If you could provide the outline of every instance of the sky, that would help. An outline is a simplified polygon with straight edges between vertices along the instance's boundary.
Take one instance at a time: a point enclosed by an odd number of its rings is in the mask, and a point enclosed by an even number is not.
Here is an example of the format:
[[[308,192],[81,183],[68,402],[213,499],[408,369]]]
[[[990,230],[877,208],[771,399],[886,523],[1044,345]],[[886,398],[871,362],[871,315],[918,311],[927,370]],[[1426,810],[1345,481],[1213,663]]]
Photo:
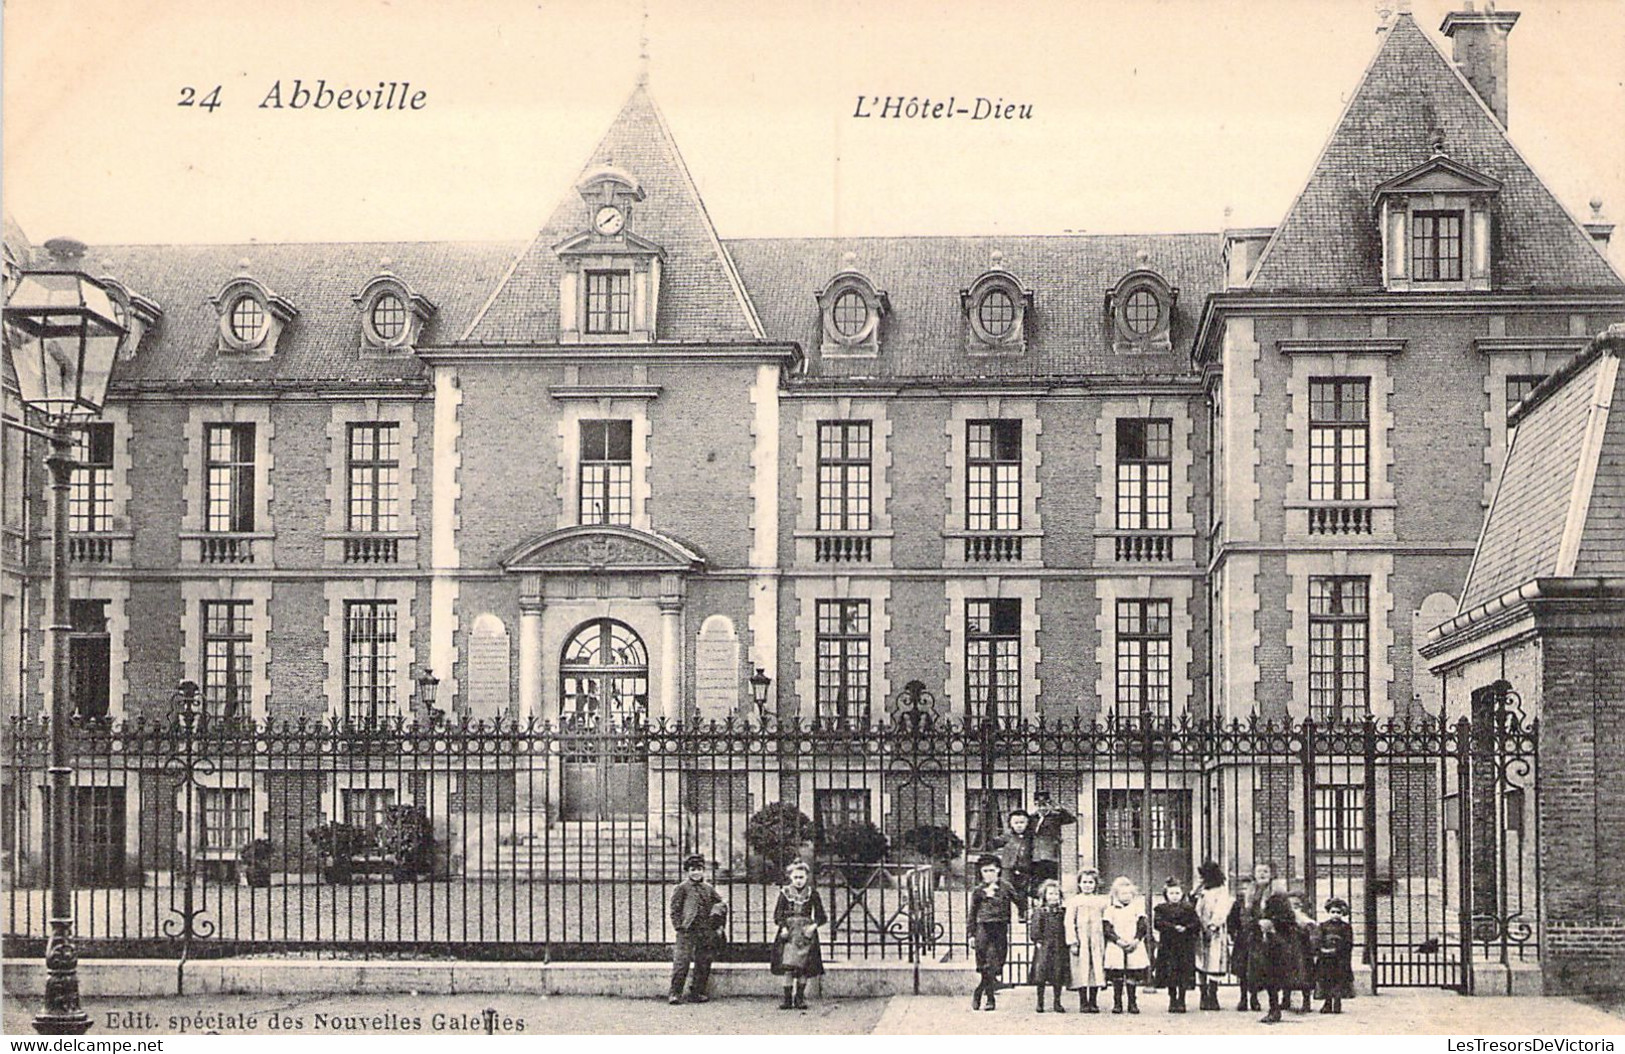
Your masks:
[[[1175,0],[856,3],[646,0],[650,82],[722,237],[1189,231],[1276,224],[1294,198],[1377,44],[1378,8],[1400,0]],[[643,24],[642,0],[284,0],[251,4],[180,0],[6,0],[4,9],[3,202],[35,242],[63,233],[95,243],[525,239],[544,222],[636,81]],[[1615,0],[1528,0],[1510,40],[1510,130],[1515,143],[1571,210],[1584,219],[1595,196],[1611,217],[1625,218],[1625,4]],[[294,79],[360,89],[395,80],[426,94],[419,111],[316,112],[261,108],[274,84],[290,95]],[[1030,121],[857,120],[858,95],[1003,99],[1032,106]],[[1415,0],[1416,19],[1432,36],[1452,3]],[[187,87],[200,102],[219,85],[217,109],[178,106]]]

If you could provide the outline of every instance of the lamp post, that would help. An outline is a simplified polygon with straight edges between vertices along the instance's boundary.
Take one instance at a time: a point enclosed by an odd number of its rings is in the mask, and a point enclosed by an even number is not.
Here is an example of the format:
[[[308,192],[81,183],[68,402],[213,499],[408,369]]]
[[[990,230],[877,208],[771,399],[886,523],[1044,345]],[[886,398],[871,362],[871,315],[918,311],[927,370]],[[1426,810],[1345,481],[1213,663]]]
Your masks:
[[[756,708],[759,720],[765,728],[767,721],[767,702],[771,678],[765,674],[763,668],[757,667],[754,674],[749,679],[753,700]]]
[[[44,1006],[32,1022],[40,1034],[77,1035],[86,1032],[91,1022],[79,1003],[69,839],[71,776],[67,730],[70,717],[68,643],[67,507],[73,460],[73,426],[75,419],[99,415],[124,327],[115,321],[113,307],[103,287],[82,273],[71,271],[24,272],[3,308],[4,336],[24,406],[43,417],[48,428],[36,429],[15,421],[7,424],[48,440],[52,496],[51,627],[52,690],[50,704],[50,905]]]
[[[418,707],[425,727],[434,728],[440,724],[441,715],[435,706],[438,685],[440,681],[428,667],[420,667],[415,680]]]

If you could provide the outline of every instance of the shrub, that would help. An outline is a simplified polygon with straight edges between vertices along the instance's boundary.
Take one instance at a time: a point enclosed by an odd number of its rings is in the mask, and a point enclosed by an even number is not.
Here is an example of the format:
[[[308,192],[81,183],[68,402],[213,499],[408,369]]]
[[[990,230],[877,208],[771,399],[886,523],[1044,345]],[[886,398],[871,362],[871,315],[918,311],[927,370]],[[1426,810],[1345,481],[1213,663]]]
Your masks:
[[[757,876],[772,882],[781,877],[785,867],[799,856],[801,847],[813,838],[813,822],[792,804],[775,802],[767,805],[748,819],[745,832],[745,839],[757,865]]]
[[[869,880],[873,866],[881,863],[886,859],[889,849],[889,840],[874,824],[866,821],[838,826],[827,832],[821,847],[823,854],[843,869],[849,885],[860,886]]]
[[[385,808],[384,821],[377,833],[377,846],[392,857],[395,867],[395,879],[401,881],[427,874],[432,870],[434,840],[431,821],[422,807],[417,805],[392,805]]]
[[[922,825],[906,831],[901,840],[903,847],[925,859],[934,862],[944,862],[956,859],[963,854],[965,848],[963,840],[949,827],[938,825]]]
[[[324,858],[322,866],[324,875],[328,881],[346,885],[351,879],[351,860],[355,855],[372,850],[374,844],[369,832],[340,821],[329,821],[309,830],[307,836],[312,845]]]
[[[270,887],[271,875],[274,846],[269,838],[260,838],[248,841],[238,850],[238,866],[244,882],[251,887]]]

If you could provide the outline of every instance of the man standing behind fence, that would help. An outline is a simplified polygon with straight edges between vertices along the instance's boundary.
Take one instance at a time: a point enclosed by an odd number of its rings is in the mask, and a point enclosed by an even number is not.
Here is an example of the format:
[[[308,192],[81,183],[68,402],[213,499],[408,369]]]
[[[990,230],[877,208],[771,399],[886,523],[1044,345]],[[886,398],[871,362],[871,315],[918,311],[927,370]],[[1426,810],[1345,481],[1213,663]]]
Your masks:
[[[675,886],[670,903],[670,919],[674,931],[673,962],[669,1001],[673,1006],[684,1002],[684,991],[691,962],[693,966],[693,984],[686,1001],[694,1003],[709,1002],[707,991],[713,958],[721,939],[720,930],[726,919],[726,906],[714,888],[705,881],[706,858],[694,853],[683,861],[687,879]]]

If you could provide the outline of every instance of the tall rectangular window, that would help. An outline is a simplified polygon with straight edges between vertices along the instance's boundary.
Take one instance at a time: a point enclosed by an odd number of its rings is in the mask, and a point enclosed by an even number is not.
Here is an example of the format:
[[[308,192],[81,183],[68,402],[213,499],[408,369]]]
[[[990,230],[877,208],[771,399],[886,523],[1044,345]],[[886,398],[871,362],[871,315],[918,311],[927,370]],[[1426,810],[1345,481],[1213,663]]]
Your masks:
[[[1317,721],[1363,720],[1368,712],[1369,633],[1369,578],[1348,576],[1316,576],[1309,579],[1310,682],[1310,716]]]
[[[1015,531],[1021,528],[1021,470],[1022,424],[1020,420],[983,420],[967,422],[967,510],[966,529],[972,531]]]
[[[845,724],[862,724],[868,721],[870,710],[870,602],[866,600],[819,600],[816,605],[817,695],[817,715],[821,720]]]
[[[1172,423],[1171,419],[1118,419],[1116,424],[1117,488],[1117,530],[1167,530],[1171,528]]]
[[[1369,499],[1369,380],[1362,379],[1311,379],[1310,384],[1310,454],[1309,499],[1317,502],[1364,501]]]
[[[107,600],[75,599],[69,603],[69,693],[74,714],[83,719],[99,719],[109,716],[111,683],[111,639],[108,629]]]
[[[346,678],[345,682],[346,720],[363,724],[393,716],[396,710],[397,636],[396,602],[392,601],[346,601],[345,606],[345,650]]]
[[[199,848],[210,851],[232,851],[240,849],[252,839],[252,792],[251,788],[221,787],[200,787],[198,791]]]
[[[81,426],[76,433],[68,503],[69,529],[75,532],[103,532],[112,530],[112,498],[111,493],[114,426],[107,422],[93,422]]]
[[[966,711],[972,717],[995,716],[1002,719],[1017,719],[1021,714],[1021,603],[1019,599],[966,600]]]
[[[394,423],[359,423],[349,425],[348,464],[348,530],[355,532],[391,532],[399,529],[400,426]]]
[[[1365,846],[1364,807],[1364,787],[1360,785],[1324,785],[1314,787],[1314,838],[1316,851],[1324,853],[1351,853],[1362,852]]]
[[[344,823],[360,828],[376,828],[382,826],[387,816],[387,810],[395,804],[395,793],[392,788],[344,788],[341,792],[341,813]]]
[[[251,716],[251,675],[250,652],[252,641],[250,626],[251,601],[203,601],[201,608],[203,652],[202,673],[202,695],[205,711],[211,715],[228,719]]]
[[[1006,828],[1007,818],[1012,811],[1023,808],[1024,796],[1022,788],[991,788],[978,791],[968,789],[965,795],[966,807],[966,840],[970,851],[990,851],[997,847],[999,839]]]
[[[206,426],[205,441],[206,510],[205,529],[211,532],[248,532],[254,530],[255,425],[249,424],[211,424]]]
[[[1459,281],[1462,277],[1462,213],[1455,211],[1418,211],[1413,214],[1412,258],[1414,278],[1421,281]]]
[[[580,495],[580,523],[630,525],[632,518],[632,445],[630,420],[581,420],[580,425]]]
[[[586,332],[594,334],[626,334],[630,331],[631,276],[629,271],[587,271],[586,276]]]
[[[820,422],[818,429],[818,529],[824,531],[867,531],[871,529],[872,497],[872,427],[869,421]]]
[[[1119,717],[1132,718],[1145,714],[1155,718],[1167,719],[1172,716],[1171,678],[1172,668],[1172,633],[1171,622],[1172,602],[1167,599],[1123,599],[1116,602],[1116,712]]]
[[[814,790],[814,809],[815,837],[820,842],[832,832],[842,827],[871,822],[870,793],[862,788],[819,788]]]

